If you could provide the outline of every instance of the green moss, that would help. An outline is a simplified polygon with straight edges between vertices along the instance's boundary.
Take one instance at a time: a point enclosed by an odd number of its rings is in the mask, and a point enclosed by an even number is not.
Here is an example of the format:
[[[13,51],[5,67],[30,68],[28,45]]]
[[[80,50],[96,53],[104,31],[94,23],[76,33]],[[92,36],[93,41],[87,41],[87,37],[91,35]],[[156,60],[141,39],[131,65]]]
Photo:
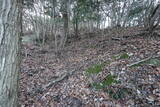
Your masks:
[[[119,58],[117,57],[119,56],[115,55],[111,57],[113,58],[111,59],[115,60]]]
[[[121,54],[119,59],[128,59],[129,57],[130,56],[126,53],[122,53],[124,54]]]
[[[92,45],[88,48],[92,48],[95,49],[96,47],[96,45]]]
[[[105,86],[101,83],[93,83],[92,82],[91,87],[97,90],[105,88],[103,87]]]
[[[116,89],[110,88],[108,87],[114,84],[118,84],[120,82],[116,80],[117,77],[113,75],[109,74],[110,75],[106,76],[105,80],[101,81],[103,82],[97,83],[93,83],[92,82],[91,87],[97,90],[101,89],[106,90],[106,91],[109,95],[111,98],[116,100],[124,98],[129,92],[127,89],[123,88]]]
[[[86,72],[88,75],[93,74],[97,74],[101,72],[102,72],[102,71],[104,67],[105,66],[111,63],[109,62],[105,62],[101,64],[96,64],[91,67],[89,67],[86,71]]]
[[[113,89],[108,89],[107,93],[108,93],[110,97],[116,100],[124,98],[128,93],[129,95],[129,91],[125,88],[120,88],[116,91]],[[113,92],[113,90],[114,90],[114,91]]]
[[[123,54],[112,56],[113,61],[114,60],[119,59],[128,59],[129,58],[129,54],[127,53],[121,53]]]
[[[89,67],[86,71],[87,74],[97,74],[102,71],[102,69],[103,65],[99,64],[98,64],[96,65],[95,65],[91,67]]]
[[[98,83],[94,83],[93,82],[92,87],[96,89],[100,89],[107,88],[105,87],[115,84],[113,83],[118,83],[117,79],[116,81],[116,76],[114,76],[110,74],[107,76],[106,76],[105,80],[101,81],[103,82]]]

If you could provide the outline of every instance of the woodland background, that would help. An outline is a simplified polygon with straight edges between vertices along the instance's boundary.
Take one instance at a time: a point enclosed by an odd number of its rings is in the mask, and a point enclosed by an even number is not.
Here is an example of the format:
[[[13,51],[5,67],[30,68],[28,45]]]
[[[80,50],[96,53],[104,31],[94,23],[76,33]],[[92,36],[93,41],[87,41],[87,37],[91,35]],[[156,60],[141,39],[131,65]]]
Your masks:
[[[16,39],[7,35],[17,34],[15,30],[13,31],[7,28],[7,19],[1,17],[0,25],[5,25],[7,33],[2,33],[4,26],[0,26],[0,41],[4,34],[7,38],[6,44],[9,39],[11,44],[6,48],[3,44],[3,38],[0,47],[0,69],[0,73],[9,80],[9,87],[16,91],[11,91],[11,93],[18,93],[18,102],[21,107],[136,107],[142,106],[143,107],[156,107],[160,106],[160,26],[160,7],[159,0],[25,0],[19,4],[18,3],[20,14],[10,14],[16,11],[8,12],[9,16],[15,17],[14,22],[20,16],[19,24],[17,24],[17,28],[21,34],[20,39],[21,39],[20,44],[21,57],[17,57],[17,54],[12,51],[2,51],[6,49],[17,49],[18,43],[18,35]],[[7,61],[5,66],[2,66],[3,62],[3,58],[8,58],[4,55],[7,53],[12,53],[8,59],[16,58],[21,59],[20,70],[20,74],[17,73],[15,78],[8,79],[7,73],[2,72],[6,70],[12,71],[8,68],[15,68],[15,71],[18,71],[18,65],[8,66]],[[13,94],[11,94],[7,87],[5,92],[2,97],[0,95],[0,107],[3,102],[7,103],[7,102],[10,97],[14,101]],[[12,80],[16,80],[19,76],[19,84],[12,85]],[[6,86],[4,82],[0,80],[0,86]],[[2,101],[5,95],[9,95],[8,99]],[[12,2],[7,2],[0,1],[0,3],[8,4]],[[1,16],[8,16],[0,11]],[[17,29],[13,25],[11,29]],[[15,86],[19,87],[18,91],[16,90]],[[11,77],[14,77],[10,71]],[[5,23],[1,24],[2,20]],[[0,87],[0,94],[2,91]]]

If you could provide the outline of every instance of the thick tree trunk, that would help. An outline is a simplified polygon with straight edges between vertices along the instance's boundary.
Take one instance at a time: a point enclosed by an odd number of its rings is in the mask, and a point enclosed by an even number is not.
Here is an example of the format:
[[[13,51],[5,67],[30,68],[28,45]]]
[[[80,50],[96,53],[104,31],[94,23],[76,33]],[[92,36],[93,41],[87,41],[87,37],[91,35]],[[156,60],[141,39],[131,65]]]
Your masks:
[[[20,32],[21,26],[20,21],[21,15],[19,12],[20,9],[17,7],[21,7],[20,2],[22,2],[22,0],[0,0],[0,107],[17,107],[17,96],[18,82],[18,78],[20,59],[19,46],[21,31]]]

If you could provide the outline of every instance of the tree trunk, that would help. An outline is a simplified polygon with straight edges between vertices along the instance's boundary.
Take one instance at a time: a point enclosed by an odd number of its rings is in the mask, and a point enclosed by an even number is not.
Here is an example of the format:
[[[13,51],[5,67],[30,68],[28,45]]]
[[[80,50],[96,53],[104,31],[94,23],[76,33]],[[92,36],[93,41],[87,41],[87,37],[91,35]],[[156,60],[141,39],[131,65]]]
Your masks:
[[[76,17],[75,26],[75,35],[78,40],[79,35],[78,37],[78,21]]]
[[[158,4],[151,15],[150,19],[148,20],[150,20],[149,23],[149,33],[152,33],[155,28],[159,25],[160,19],[160,4]]]
[[[62,41],[63,39],[63,43],[62,47],[63,49],[68,37],[68,33],[69,29],[68,28],[69,24],[68,23],[69,19],[68,14],[68,3],[69,1],[68,0],[64,0],[64,7],[63,14],[64,26],[63,24],[64,35]]]
[[[66,13],[63,14],[64,22],[64,27],[63,25],[64,29],[64,43],[62,47],[64,47],[66,41],[68,36],[68,14]]]
[[[20,7],[22,7],[21,2],[22,4],[22,0],[0,0],[0,107],[18,107],[17,102],[18,82],[18,77],[20,68],[19,63],[20,65],[20,45],[19,47],[20,42],[21,28],[21,22],[20,24],[21,18],[22,18],[19,10],[21,10]]]
[[[79,28],[79,24],[78,20],[79,22],[78,18],[79,12],[77,11],[73,11],[74,17],[75,18],[73,23],[74,29],[74,34],[76,39],[78,39],[79,35],[78,37],[79,30],[78,32]],[[78,9],[78,6],[77,7]]]

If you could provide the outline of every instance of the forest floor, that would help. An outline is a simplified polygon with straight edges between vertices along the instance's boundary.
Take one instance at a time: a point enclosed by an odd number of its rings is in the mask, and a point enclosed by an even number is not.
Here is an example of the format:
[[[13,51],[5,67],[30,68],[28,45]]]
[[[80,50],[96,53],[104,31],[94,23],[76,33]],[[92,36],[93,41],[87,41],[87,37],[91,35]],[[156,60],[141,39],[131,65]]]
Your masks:
[[[154,106],[160,106],[160,62],[159,58],[160,54],[160,37],[156,36],[150,37],[145,36],[147,35],[141,35],[141,31],[140,28],[128,28],[130,29],[123,30],[123,29],[114,31],[106,29],[103,37],[98,33],[85,33],[83,39],[68,44],[60,55],[56,56],[53,48],[49,45],[45,45],[43,48],[37,45],[24,45],[22,50],[23,58],[21,66],[20,81],[20,90],[19,101],[22,107],[126,107],[130,106],[131,107],[140,106],[145,107]],[[55,82],[47,87],[47,85],[53,81]],[[90,36],[89,39],[85,37]]]

